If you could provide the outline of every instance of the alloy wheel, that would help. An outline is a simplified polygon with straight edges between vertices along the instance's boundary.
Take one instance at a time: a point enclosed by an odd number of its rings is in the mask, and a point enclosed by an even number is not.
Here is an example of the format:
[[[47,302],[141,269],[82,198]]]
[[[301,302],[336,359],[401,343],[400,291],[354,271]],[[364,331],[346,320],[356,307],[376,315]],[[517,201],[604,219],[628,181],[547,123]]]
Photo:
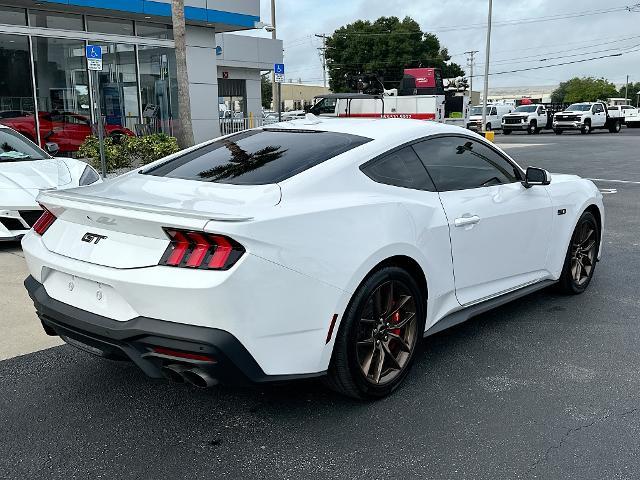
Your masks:
[[[378,385],[389,383],[399,375],[408,364],[416,345],[417,329],[416,301],[407,287],[401,282],[394,280],[389,280],[376,288],[366,301],[359,323],[356,352],[361,371],[368,382]]]
[[[577,286],[583,286],[590,278],[594,267],[597,247],[596,230],[590,223],[585,221],[575,232],[572,240],[571,255],[571,274],[573,279]]]

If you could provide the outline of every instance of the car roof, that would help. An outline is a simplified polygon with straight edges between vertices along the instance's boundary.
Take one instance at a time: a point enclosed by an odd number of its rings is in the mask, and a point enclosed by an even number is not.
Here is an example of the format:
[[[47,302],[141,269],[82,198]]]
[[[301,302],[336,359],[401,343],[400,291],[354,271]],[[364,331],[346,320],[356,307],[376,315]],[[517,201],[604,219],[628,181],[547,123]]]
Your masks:
[[[415,139],[437,134],[448,133],[463,133],[470,136],[475,136],[470,132],[463,128],[431,121],[407,119],[357,118],[317,117],[311,120],[306,118],[293,120],[270,125],[265,128],[273,129],[322,131],[341,133],[355,135],[393,144],[401,144]]]

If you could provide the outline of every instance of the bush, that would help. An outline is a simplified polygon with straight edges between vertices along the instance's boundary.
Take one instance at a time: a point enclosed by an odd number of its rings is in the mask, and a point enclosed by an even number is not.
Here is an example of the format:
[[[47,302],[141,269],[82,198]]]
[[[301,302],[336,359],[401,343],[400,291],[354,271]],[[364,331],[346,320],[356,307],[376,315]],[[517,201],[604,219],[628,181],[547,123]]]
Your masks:
[[[163,133],[158,133],[141,137],[127,137],[123,142],[123,146],[132,162],[135,164],[145,165],[177,152],[179,148],[176,138],[167,135]]]
[[[130,159],[126,156],[122,150],[122,145],[114,143],[113,138],[107,137],[104,140],[104,148],[106,165],[109,172],[119,169],[131,167]],[[95,168],[101,170],[101,165],[99,149],[99,142],[97,137],[93,136],[88,136],[78,150],[78,157],[86,159]]]
[[[120,169],[136,167],[147,164],[179,151],[177,139],[162,133],[158,133],[141,137],[120,136],[115,142],[113,138],[107,137],[104,141],[105,159],[108,172]],[[99,143],[97,137],[91,136],[84,141],[78,152],[79,157],[88,159],[89,163],[96,168],[100,169]]]

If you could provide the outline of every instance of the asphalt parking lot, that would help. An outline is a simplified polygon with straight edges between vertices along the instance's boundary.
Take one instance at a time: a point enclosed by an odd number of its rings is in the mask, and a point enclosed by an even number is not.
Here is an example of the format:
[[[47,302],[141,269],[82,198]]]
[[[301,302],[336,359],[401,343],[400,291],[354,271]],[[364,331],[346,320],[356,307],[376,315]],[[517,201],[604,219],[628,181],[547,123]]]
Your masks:
[[[131,364],[102,361],[66,345],[50,347],[52,341],[39,332],[34,310],[20,286],[26,271],[17,245],[0,245],[0,360],[0,378],[0,479],[77,478],[338,478],[505,479],[524,478],[563,479],[635,479],[640,471],[640,341],[640,129],[624,129],[622,134],[552,134],[496,136],[496,142],[522,164],[593,178],[605,194],[606,226],[604,257],[586,294],[567,298],[546,289],[425,340],[417,361],[401,389],[390,397],[374,403],[360,403],[330,393],[317,381],[245,389],[222,387],[207,391],[147,378]]]

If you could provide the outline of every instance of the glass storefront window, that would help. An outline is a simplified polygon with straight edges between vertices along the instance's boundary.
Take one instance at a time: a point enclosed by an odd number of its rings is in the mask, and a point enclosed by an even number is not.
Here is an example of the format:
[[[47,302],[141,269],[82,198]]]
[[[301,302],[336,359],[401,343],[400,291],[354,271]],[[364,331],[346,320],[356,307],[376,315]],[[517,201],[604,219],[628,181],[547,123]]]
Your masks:
[[[58,144],[61,153],[74,153],[91,132],[89,91],[85,57],[85,45],[84,41],[61,39],[33,37],[33,54],[36,77],[36,93],[38,101],[41,143],[54,142]]]
[[[17,25],[26,25],[26,10],[22,8],[0,6],[0,24]]]
[[[123,133],[122,128],[134,131],[135,125],[139,123],[139,109],[135,52],[134,46],[125,44],[102,44],[94,42],[102,46],[103,58],[103,70],[98,72],[101,100],[102,114],[105,118],[107,130],[110,134]]]
[[[23,36],[7,35],[0,34],[0,72],[12,72],[8,75],[0,75],[0,122],[11,127],[33,140],[37,138],[35,125],[34,104],[31,75],[28,37]]]
[[[134,34],[133,21],[108,18],[87,16],[87,28],[89,32],[96,32],[109,34],[113,34],[133,36]]]
[[[173,39],[173,30],[171,25],[141,22],[136,22],[136,32],[138,36],[147,38],[164,39]]]
[[[139,51],[140,81],[141,99],[143,111],[143,122],[146,133],[163,132],[169,134],[173,134],[178,117],[177,90],[177,76],[175,64],[175,53],[173,49],[162,47],[140,46]]]
[[[34,10],[29,10],[29,18],[30,26],[34,27],[49,28],[68,30],[83,31],[84,27],[82,15],[71,14],[67,13],[58,13]]]

